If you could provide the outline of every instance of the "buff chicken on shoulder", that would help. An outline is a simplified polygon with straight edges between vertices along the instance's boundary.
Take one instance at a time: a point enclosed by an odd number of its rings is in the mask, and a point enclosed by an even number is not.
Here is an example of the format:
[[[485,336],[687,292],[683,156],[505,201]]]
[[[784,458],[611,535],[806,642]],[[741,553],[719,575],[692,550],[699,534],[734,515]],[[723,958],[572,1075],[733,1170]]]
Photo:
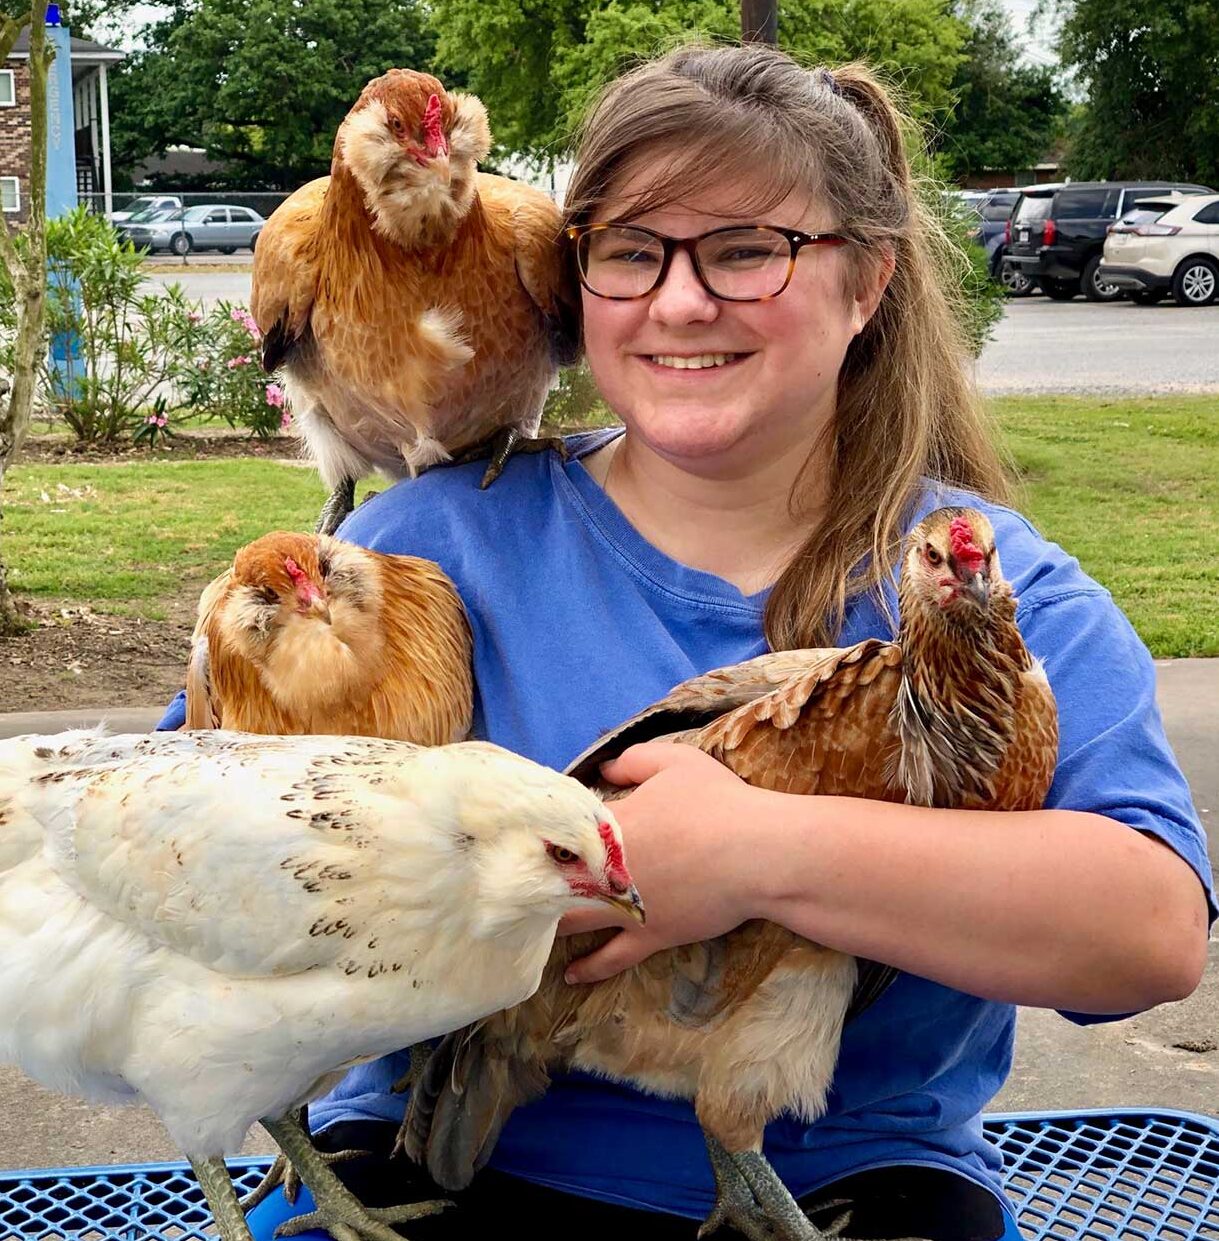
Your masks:
[[[567,965],[604,943],[612,931],[558,939],[538,992],[526,1003],[445,1038],[432,1056],[410,1102],[400,1138],[406,1150],[447,1189],[461,1189],[488,1160],[513,1110],[544,1093],[553,1075],[571,1070],[592,1072],[657,1094],[690,1099],[705,1136],[717,1187],[717,1202],[702,1231],[727,1223],[751,1238],[816,1241],[824,1236],[803,1214],[762,1153],[764,1127],[785,1112],[812,1123],[825,1111],[844,1025],[852,1010],[881,991],[894,971],[812,943],[776,924],[754,920],[715,940],[660,952],[611,979],[577,988],[563,981]],[[1057,760],[1057,713],[1045,673],[1026,648],[1015,622],[1015,597],[1002,575],[991,523],[976,510],[951,508],[929,514],[908,536],[899,588],[900,630],[896,641],[867,640],[849,648],[777,652],[688,680],[578,758],[568,771],[609,798],[629,791],[602,784],[598,767],[638,741],[666,741],[702,749],[754,787],[794,794],[845,795],[928,806],[1016,811],[1042,807]]]
[[[252,282],[251,311],[263,335],[263,367],[282,372],[289,404],[308,451],[332,492],[318,529],[332,534],[353,504],[355,480],[376,469],[392,479],[412,476],[436,463],[493,449],[484,485],[495,479],[509,451],[552,444],[533,440],[559,364],[573,362],[578,352],[577,288],[560,244],[560,212],[547,194],[524,183],[476,171],[492,144],[485,108],[475,96],[447,90],[436,77],[396,68],[368,83],[336,134],[331,173],[300,188],[275,211],[258,239]]]

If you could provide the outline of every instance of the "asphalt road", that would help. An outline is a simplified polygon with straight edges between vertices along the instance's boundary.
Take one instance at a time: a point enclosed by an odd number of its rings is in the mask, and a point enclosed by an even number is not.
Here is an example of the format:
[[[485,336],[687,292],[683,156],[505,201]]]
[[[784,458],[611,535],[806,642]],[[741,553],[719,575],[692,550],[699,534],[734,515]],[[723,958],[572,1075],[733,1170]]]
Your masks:
[[[977,364],[978,383],[988,393],[1082,393],[1219,392],[1219,303],[1202,309],[1182,309],[1170,303],[1145,308],[1125,301],[1106,305],[1089,303],[1080,298],[1068,303],[1054,303],[1041,295],[1008,301],[1005,315]],[[250,285],[249,267],[227,271],[198,271],[174,261],[158,263],[149,280],[181,283],[189,297],[210,303],[221,299],[248,304]],[[202,263],[206,256],[194,256],[191,261]]]

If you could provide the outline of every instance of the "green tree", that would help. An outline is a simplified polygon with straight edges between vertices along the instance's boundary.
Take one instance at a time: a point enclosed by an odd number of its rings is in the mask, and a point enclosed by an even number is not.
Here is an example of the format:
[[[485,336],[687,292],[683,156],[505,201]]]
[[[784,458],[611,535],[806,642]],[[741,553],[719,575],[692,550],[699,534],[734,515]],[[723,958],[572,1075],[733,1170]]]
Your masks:
[[[432,20],[438,37],[437,60],[443,74],[459,73],[488,106],[497,142],[509,149],[544,158],[556,158],[566,150],[590,96],[604,83],[638,60],[694,33],[736,41],[740,32],[739,0],[478,0],[447,0],[434,8]],[[779,10],[779,45],[804,57],[831,63],[861,58],[883,71],[903,88],[916,111],[929,116],[951,104],[951,86],[969,30],[953,13],[951,0],[791,0]]]
[[[954,103],[940,127],[934,144],[943,174],[953,179],[986,169],[1010,169],[1027,167],[1037,162],[1064,131],[1068,105],[1055,80],[1055,67],[1020,64],[1020,54],[1007,14],[992,0],[965,0],[958,13],[970,29],[952,85]]]
[[[115,77],[112,89],[116,164],[123,169],[176,143],[201,146],[226,169],[224,179],[231,187],[289,189],[328,171],[335,130],[367,81],[395,66],[426,68],[432,60],[432,43],[419,0],[250,0],[177,0],[164,18],[146,30],[147,51],[135,55]]]
[[[1219,6],[1212,0],[1158,0],[1154,5],[1135,0],[1064,0],[1066,11],[1060,31],[1059,50],[1064,63],[1074,68],[1087,93],[1086,103],[1071,128],[1067,170],[1077,178],[1168,177],[1219,185]]]
[[[111,21],[127,15],[141,0],[60,0],[61,22],[77,37],[94,37],[97,21],[103,17]],[[20,17],[28,14],[30,6],[27,0],[0,0],[0,16]]]

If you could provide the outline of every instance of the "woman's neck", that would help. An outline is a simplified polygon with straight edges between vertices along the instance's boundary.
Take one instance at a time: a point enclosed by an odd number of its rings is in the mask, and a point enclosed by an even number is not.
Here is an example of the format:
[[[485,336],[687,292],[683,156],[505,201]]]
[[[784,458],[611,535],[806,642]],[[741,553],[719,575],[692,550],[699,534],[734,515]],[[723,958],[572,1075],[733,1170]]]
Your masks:
[[[706,476],[686,471],[635,442],[628,432],[585,459],[584,465],[647,542],[682,564],[714,574],[750,596],[774,582],[789,559],[813,531],[822,504],[819,495],[807,495],[802,507],[793,514],[789,501],[805,458],[791,453],[736,475]],[[814,467],[808,477],[823,480],[825,472]]]

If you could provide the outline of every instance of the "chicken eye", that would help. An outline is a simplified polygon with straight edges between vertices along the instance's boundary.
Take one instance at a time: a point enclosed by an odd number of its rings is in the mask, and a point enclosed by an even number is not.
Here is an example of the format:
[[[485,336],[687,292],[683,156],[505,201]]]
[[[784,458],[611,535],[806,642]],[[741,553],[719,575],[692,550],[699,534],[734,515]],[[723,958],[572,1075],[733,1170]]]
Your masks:
[[[319,575],[324,578],[329,576],[332,566],[330,557],[323,553],[319,558]]]
[[[547,851],[550,857],[557,863],[564,866],[573,865],[580,862],[579,855],[566,847],[548,844]]]
[[[929,563],[934,567],[938,567],[943,561],[943,556],[933,546],[929,544],[926,549],[926,553]]]
[[[396,115],[390,115],[390,124],[395,134],[402,134],[404,131],[404,124],[400,117]]]
[[[265,587],[255,588],[254,592],[259,603],[266,605],[277,605],[279,601],[278,593],[271,587],[267,586]]]

